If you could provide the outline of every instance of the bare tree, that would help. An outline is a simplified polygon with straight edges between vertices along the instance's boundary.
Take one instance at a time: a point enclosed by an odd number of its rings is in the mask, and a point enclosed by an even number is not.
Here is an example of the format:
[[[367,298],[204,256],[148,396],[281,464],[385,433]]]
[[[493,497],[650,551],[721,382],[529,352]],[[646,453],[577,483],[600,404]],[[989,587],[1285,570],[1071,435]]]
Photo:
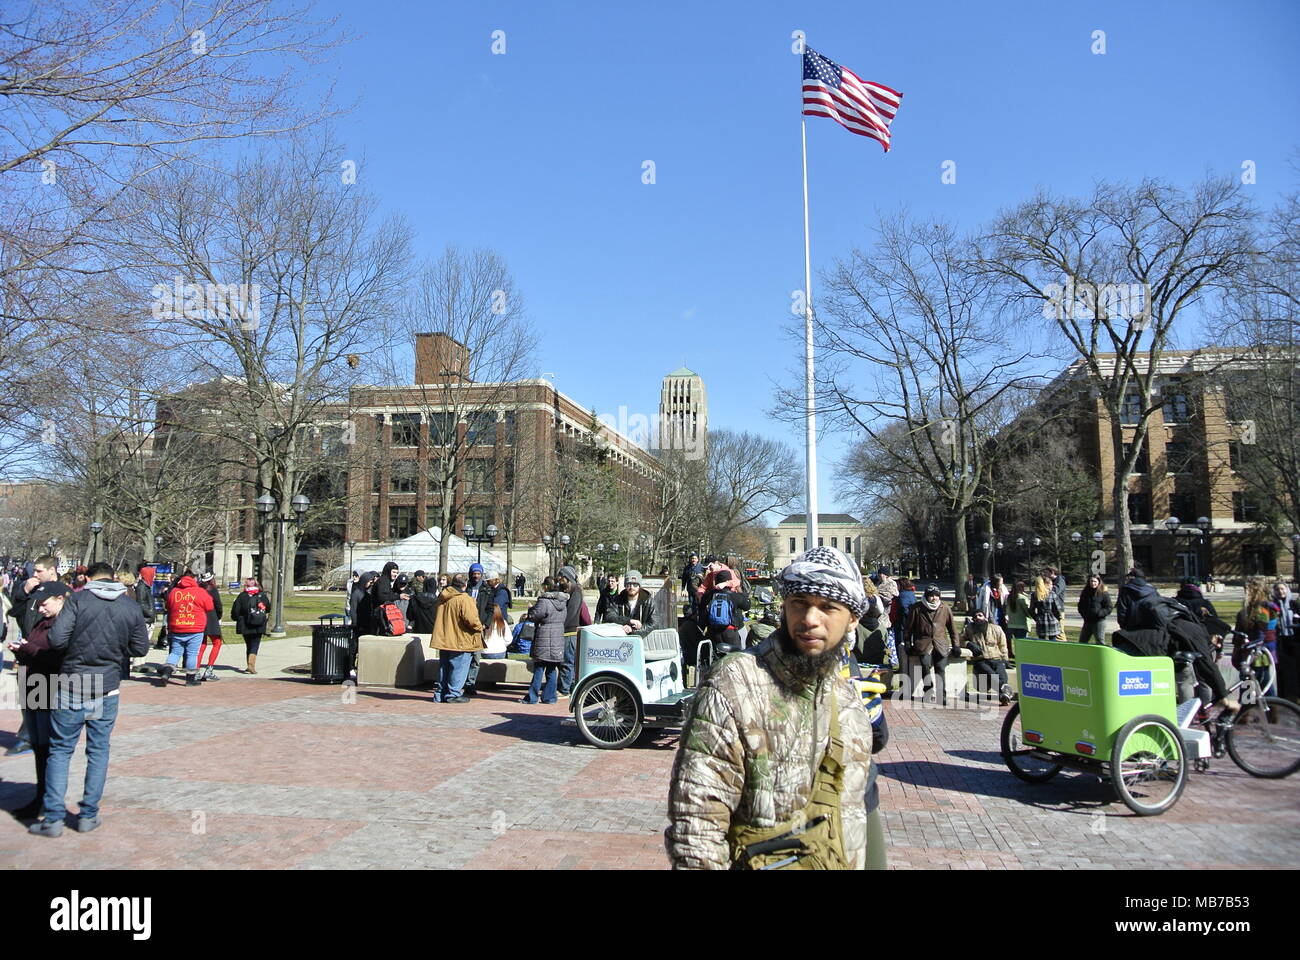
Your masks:
[[[702,498],[706,510],[700,532],[705,537],[709,551],[722,553],[737,546],[738,532],[747,525],[759,521],[766,513],[786,510],[797,501],[801,493],[800,478],[802,474],[798,458],[788,444],[751,433],[716,430],[709,433],[706,485]]]
[[[1000,217],[982,240],[981,268],[1006,282],[1010,301],[1033,310],[1024,320],[1059,330],[1106,411],[1115,466],[1111,493],[1112,520],[1120,569],[1129,569],[1133,560],[1128,504],[1129,478],[1147,434],[1150,417],[1164,402],[1153,389],[1163,355],[1181,317],[1250,266],[1252,245],[1249,229],[1252,212],[1232,180],[1207,179],[1186,191],[1154,179],[1131,186],[1100,183],[1088,199],[1056,198],[1043,193]],[[1125,424],[1135,427],[1126,437]]]
[[[439,574],[446,574],[451,539],[466,502],[463,487],[466,466],[472,460],[483,459],[484,447],[492,448],[486,457],[494,474],[505,455],[497,446],[497,422],[506,420],[516,389],[515,382],[527,376],[533,368],[536,338],[525,316],[523,300],[504,261],[492,250],[480,249],[465,253],[450,244],[437,260],[426,261],[417,272],[406,299],[406,308],[388,331],[389,350],[384,361],[397,382],[410,380],[400,359],[413,345],[416,332],[436,335],[435,359],[444,366],[407,391],[407,405],[429,425],[428,486],[440,521]]]
[[[294,141],[281,153],[196,175],[165,174],[148,183],[149,207],[131,226],[137,241],[137,282],[152,295],[152,335],[183,359],[195,385],[166,403],[190,434],[218,444],[231,473],[231,507],[268,492],[283,511],[327,470],[339,475],[347,469],[349,389],[360,377],[347,360],[379,343],[404,281],[411,234],[399,219],[378,220],[375,200],[339,174],[338,155],[329,142]],[[267,525],[271,550],[283,532],[286,557],[294,556],[298,534],[292,523]],[[287,586],[274,593],[277,623]]]
[[[875,454],[888,461],[888,473],[919,482],[943,507],[951,533],[954,573],[960,583],[967,573],[967,519],[979,499],[987,468],[986,445],[1003,421],[1007,399],[1036,381],[1026,364],[1036,356],[1022,338],[1012,338],[999,321],[991,283],[971,270],[967,250],[951,226],[943,223],[913,223],[902,216],[880,222],[877,245],[868,253],[856,250],[829,277],[829,296],[816,321],[827,361],[819,385],[819,406],[838,424],[861,432]]]

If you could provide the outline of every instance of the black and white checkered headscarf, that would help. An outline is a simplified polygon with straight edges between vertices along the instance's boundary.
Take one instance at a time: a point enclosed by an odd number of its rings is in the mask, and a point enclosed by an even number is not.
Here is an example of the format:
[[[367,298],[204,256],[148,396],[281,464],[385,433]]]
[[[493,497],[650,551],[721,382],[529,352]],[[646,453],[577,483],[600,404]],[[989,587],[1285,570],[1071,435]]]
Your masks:
[[[812,594],[842,604],[851,609],[855,617],[861,617],[867,608],[868,602],[860,572],[854,562],[838,549],[827,547],[817,547],[804,553],[781,571],[775,585],[784,597],[793,594]]]

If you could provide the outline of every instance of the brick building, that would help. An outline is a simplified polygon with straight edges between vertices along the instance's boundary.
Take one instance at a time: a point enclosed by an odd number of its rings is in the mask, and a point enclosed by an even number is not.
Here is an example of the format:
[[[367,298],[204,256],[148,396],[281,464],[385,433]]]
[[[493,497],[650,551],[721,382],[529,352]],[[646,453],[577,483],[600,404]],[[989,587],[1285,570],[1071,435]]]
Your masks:
[[[1211,574],[1220,579],[1290,572],[1292,565],[1292,542],[1260,525],[1260,500],[1235,471],[1244,444],[1253,440],[1251,426],[1233,406],[1232,393],[1223,387],[1231,378],[1253,369],[1250,360],[1236,349],[1213,347],[1192,351],[1168,351],[1160,358],[1149,399],[1135,389],[1126,400],[1121,425],[1126,441],[1134,436],[1141,407],[1162,401],[1149,418],[1147,440],[1129,482],[1129,513],[1135,562],[1158,580]],[[1076,404],[1083,414],[1074,420],[1084,458],[1096,474],[1101,503],[1098,529],[1105,533],[1104,548],[1114,557],[1112,512],[1115,463],[1109,418],[1102,399],[1094,396],[1086,369],[1081,362],[1071,366],[1046,389],[1044,405]],[[1115,355],[1101,355],[1103,373],[1114,367]],[[1207,535],[1197,525],[1204,519],[1209,521]],[[1145,375],[1144,359],[1138,359],[1137,372]],[[1171,516],[1181,522],[1171,531],[1168,521]],[[1088,546],[1093,531],[1083,531]]]
[[[357,554],[441,525],[441,455],[452,435],[462,451],[451,488],[454,530],[458,535],[468,521],[480,535],[492,524],[500,531],[495,548],[503,556],[506,538],[514,544],[514,565],[541,573],[549,560],[540,538],[554,532],[554,503],[548,500],[563,458],[572,455],[576,445],[593,439],[605,449],[618,481],[634,503],[652,503],[662,470],[657,459],[559,390],[548,379],[529,379],[504,383],[470,383],[463,375],[467,358],[464,347],[444,334],[416,334],[414,383],[397,386],[352,387],[347,403],[324,408],[319,419],[320,441],[340,466],[335,476],[323,475],[319,481],[332,486],[339,509],[338,522],[326,532],[303,542],[295,566],[300,578],[324,562],[323,551],[351,542]],[[232,580],[252,570],[258,549],[256,511],[249,502],[237,509],[230,541],[215,545],[212,565]],[[575,552],[592,545],[574,544]]]

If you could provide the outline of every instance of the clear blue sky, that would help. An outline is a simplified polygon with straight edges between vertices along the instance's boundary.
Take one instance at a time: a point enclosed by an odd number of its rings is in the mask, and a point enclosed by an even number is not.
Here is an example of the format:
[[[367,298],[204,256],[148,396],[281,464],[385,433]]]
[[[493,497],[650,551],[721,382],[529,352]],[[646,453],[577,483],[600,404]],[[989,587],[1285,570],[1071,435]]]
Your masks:
[[[339,93],[361,105],[338,125],[338,135],[387,209],[404,213],[417,228],[420,253],[437,254],[446,242],[494,248],[506,258],[545,338],[539,370],[555,373],[559,389],[599,412],[655,412],[661,376],[684,363],[706,379],[711,425],[784,435],[802,451],[797,432],[767,419],[773,381],[800,366],[801,347],[786,337],[791,291],[802,287],[799,60],[791,51],[791,31],[803,29],[813,47],[861,75],[904,92],[890,153],[824,119],[808,118],[814,272],[869,238],[876,214],[903,205],[918,215],[943,215],[967,229],[1043,185],[1059,192],[1086,192],[1095,178],[1158,176],[1187,184],[1209,172],[1239,174],[1243,159],[1257,163],[1256,199],[1263,205],[1296,186],[1300,136],[1300,2],[846,3],[366,2],[322,0],[359,39],[336,53]],[[821,510],[835,511],[832,465],[845,441],[831,436],[821,448]],[[941,184],[941,164],[956,162],[957,184]],[[1092,54],[1093,30],[1105,30],[1106,54]],[[491,54],[494,30],[505,31],[506,54]],[[656,163],[656,184],[641,183],[645,160]]]

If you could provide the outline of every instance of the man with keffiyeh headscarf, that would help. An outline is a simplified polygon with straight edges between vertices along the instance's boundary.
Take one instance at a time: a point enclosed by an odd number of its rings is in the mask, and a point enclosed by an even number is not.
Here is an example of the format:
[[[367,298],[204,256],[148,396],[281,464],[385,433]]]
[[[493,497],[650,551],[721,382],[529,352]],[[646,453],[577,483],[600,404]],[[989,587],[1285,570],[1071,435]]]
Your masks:
[[[797,558],[778,575],[775,585],[783,597],[780,627],[756,647],[721,658],[698,688],[692,702],[673,769],[665,843],[675,869],[716,869],[759,864],[744,854],[771,838],[796,833],[795,847],[764,863],[798,868],[819,867],[858,869],[883,865],[883,834],[874,829],[869,840],[869,822],[878,822],[872,753],[872,724],[856,687],[839,672],[842,648],[869,604],[857,565],[837,549],[817,547]]]

